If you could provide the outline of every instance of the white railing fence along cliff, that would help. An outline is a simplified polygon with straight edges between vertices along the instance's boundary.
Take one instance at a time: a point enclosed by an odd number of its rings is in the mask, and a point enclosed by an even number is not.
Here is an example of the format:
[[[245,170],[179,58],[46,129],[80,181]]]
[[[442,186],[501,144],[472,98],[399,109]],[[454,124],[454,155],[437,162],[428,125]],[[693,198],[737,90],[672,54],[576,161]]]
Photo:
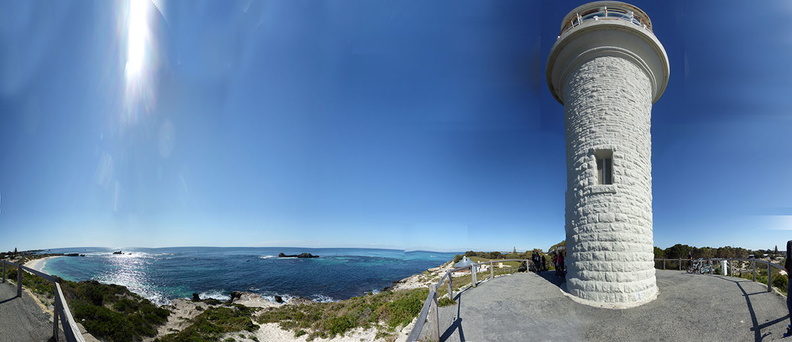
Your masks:
[[[438,291],[445,281],[447,282],[448,294],[448,298],[454,300],[453,279],[453,273],[470,269],[471,277],[471,287],[476,287],[483,279],[480,282],[478,278],[480,272],[478,270],[480,266],[488,265],[490,277],[485,280],[493,279],[495,276],[495,265],[499,263],[508,262],[525,262],[527,267],[531,261],[520,259],[500,259],[477,263],[467,266],[455,268],[446,271],[440,278],[438,282],[429,286],[430,291],[425,301],[421,311],[413,328],[408,336],[407,341],[412,342],[418,341],[427,321],[430,323],[429,340],[439,340],[441,335],[439,313]]]
[[[85,342],[73,318],[66,302],[58,279],[42,272],[26,267],[21,264],[14,263],[4,260],[0,260],[3,266],[2,277],[2,282],[5,283],[7,278],[7,266],[17,267],[17,277],[16,281],[17,289],[17,297],[22,297],[22,286],[23,272],[27,271],[32,274],[54,283],[54,296],[55,300],[53,314],[53,335],[52,340],[58,341],[59,319],[67,342]]]

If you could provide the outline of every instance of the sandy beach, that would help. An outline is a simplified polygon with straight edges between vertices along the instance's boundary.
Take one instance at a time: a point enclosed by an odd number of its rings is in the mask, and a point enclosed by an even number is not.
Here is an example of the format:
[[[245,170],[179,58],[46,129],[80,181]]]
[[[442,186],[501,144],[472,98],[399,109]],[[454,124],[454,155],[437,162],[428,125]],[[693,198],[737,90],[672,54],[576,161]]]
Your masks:
[[[45,267],[47,261],[53,258],[57,258],[62,256],[50,256],[42,258],[39,259],[31,260],[25,263],[24,266],[39,271],[43,272],[43,268]]]

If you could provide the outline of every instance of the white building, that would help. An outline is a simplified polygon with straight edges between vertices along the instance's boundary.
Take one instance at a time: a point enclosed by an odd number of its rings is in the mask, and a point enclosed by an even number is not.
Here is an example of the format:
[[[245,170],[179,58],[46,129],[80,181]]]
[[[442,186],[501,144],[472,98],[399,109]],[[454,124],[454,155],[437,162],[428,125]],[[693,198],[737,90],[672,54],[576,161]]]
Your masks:
[[[637,7],[618,1],[597,1],[574,8],[562,21],[560,35],[552,48],[547,62],[546,77],[551,92],[564,107],[565,114],[567,178],[565,221],[567,256],[567,291],[588,304],[610,303],[617,307],[628,307],[643,304],[657,297],[653,254],[651,152],[650,126],[652,104],[663,95],[669,76],[669,62],[663,46],[654,35],[649,17]]]

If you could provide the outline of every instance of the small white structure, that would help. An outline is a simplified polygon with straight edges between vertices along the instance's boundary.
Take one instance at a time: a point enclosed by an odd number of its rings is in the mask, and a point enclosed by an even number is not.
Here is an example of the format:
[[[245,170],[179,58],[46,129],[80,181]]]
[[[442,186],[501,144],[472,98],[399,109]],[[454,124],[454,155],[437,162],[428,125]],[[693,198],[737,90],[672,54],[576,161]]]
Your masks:
[[[669,78],[669,62],[663,46],[654,35],[649,17],[637,7],[619,1],[597,1],[574,8],[562,21],[560,35],[552,48],[547,62],[546,77],[551,93],[564,107],[565,113],[567,180],[565,220],[566,242],[567,291],[587,303],[594,305],[605,303],[618,307],[636,306],[652,300],[657,296],[653,249],[651,151],[650,126],[652,104],[663,94]]]

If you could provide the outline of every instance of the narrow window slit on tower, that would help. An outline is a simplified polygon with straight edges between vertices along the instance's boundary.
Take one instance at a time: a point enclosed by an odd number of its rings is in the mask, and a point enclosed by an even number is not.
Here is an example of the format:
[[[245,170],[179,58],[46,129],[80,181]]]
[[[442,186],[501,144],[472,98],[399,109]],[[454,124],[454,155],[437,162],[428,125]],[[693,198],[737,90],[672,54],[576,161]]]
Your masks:
[[[598,184],[613,184],[613,156],[612,151],[602,150],[604,151],[598,151],[595,153],[597,169]]]

